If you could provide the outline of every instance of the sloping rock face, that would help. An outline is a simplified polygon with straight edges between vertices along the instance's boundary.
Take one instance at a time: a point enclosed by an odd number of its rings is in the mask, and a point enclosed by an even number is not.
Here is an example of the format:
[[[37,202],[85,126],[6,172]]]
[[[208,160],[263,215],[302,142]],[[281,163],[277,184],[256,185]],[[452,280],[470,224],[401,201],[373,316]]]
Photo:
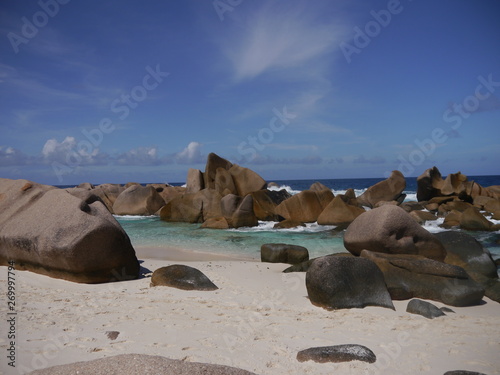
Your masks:
[[[150,186],[145,187],[138,185],[133,185],[128,188],[117,197],[113,205],[113,210],[116,215],[151,215],[156,213],[161,207],[165,205],[165,202],[155,189],[154,187]]]
[[[421,315],[429,319],[433,319],[441,316],[445,316],[446,314],[436,306],[426,301],[421,300],[417,299],[413,299],[408,303],[406,311],[410,313],[415,314]]]
[[[374,207],[378,202],[389,201],[403,201],[405,196],[402,193],[406,187],[406,181],[402,173],[396,170],[394,170],[389,178],[370,187],[361,195],[357,199],[358,205],[363,206]]]
[[[423,228],[403,209],[397,206],[390,205],[386,205],[366,212],[357,217],[349,226],[346,231],[344,237],[344,245],[348,251],[355,255],[360,255],[361,251],[365,249],[376,252],[395,254],[411,254],[420,255],[440,261],[444,260],[446,252],[442,244],[429,232]]]
[[[291,197],[291,196],[287,191],[283,189],[279,191],[274,191],[263,189],[251,193],[253,199],[254,205],[253,209],[255,214],[259,220],[272,221],[278,221],[282,219],[276,212],[276,207],[282,202],[287,199]]]
[[[319,225],[345,225],[349,224],[360,215],[366,211],[362,208],[345,203],[341,196],[336,196],[325,208],[318,217],[317,221]]]
[[[77,198],[64,190],[23,180],[0,179],[0,264],[4,265],[13,260],[17,269],[31,271],[54,277],[82,283],[97,283],[137,278],[139,274],[139,264],[128,236],[102,203],[90,193],[88,201]]]
[[[382,272],[391,297],[395,300],[402,300],[414,298],[430,299],[454,306],[466,306],[479,304],[484,296],[484,288],[469,277],[463,268],[447,264],[416,255],[401,255],[376,253],[365,250],[361,252],[361,257],[372,260]]]
[[[324,190],[317,192],[318,191],[305,190],[280,203],[275,209],[275,213],[286,219],[304,223],[317,221],[318,218],[321,213],[334,197],[333,193],[329,190]]]
[[[309,298],[312,304],[328,309],[361,308],[368,306],[379,306],[394,309],[391,298],[388,291],[384,280],[384,276],[376,264],[367,259],[348,257],[343,257],[331,255],[315,259],[310,266],[306,274],[306,286]]]

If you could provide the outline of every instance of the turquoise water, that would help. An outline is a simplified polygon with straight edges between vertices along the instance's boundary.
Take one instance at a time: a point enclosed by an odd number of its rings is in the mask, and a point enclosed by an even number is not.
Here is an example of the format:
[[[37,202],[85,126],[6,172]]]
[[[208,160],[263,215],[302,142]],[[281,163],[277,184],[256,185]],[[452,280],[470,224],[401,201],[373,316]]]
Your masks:
[[[159,248],[174,247],[202,252],[245,256],[260,259],[260,246],[265,243],[288,243],[307,247],[311,257],[346,251],[343,245],[343,231],[336,230],[334,226],[322,226],[315,224],[309,224],[304,228],[282,229],[277,230],[273,229],[274,222],[260,222],[258,227],[223,230],[219,230],[200,228],[201,224],[173,223],[167,223],[154,216],[115,216],[130,237],[134,247],[154,247]],[[319,180],[333,190],[334,194],[341,193],[351,187],[355,189],[358,196],[368,187],[382,179],[352,179],[350,180]],[[500,258],[500,232],[468,232],[484,245],[495,258]],[[299,180],[297,181],[277,181],[281,188],[285,188],[293,194],[308,188],[315,180]],[[483,186],[500,185],[500,176],[482,176],[473,179]],[[407,200],[416,200],[416,186],[415,179],[407,179]],[[443,219],[428,223],[423,227],[432,232],[444,231],[439,226]]]

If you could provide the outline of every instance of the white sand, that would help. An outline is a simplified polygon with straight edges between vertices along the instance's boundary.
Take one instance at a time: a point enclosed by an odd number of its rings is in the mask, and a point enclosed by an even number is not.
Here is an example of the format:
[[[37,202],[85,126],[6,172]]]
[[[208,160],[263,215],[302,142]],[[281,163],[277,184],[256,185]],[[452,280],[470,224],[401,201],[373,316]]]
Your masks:
[[[141,265],[151,271],[166,265],[180,263],[194,266],[206,274],[220,289],[212,292],[185,291],[167,287],[151,287],[149,278],[112,284],[90,285],[73,283],[28,272],[17,271],[16,297],[18,310],[17,333],[17,369],[6,367],[7,337],[3,327],[0,335],[0,369],[6,374],[17,374],[40,368],[127,353],[159,355],[169,358],[234,366],[260,374],[438,374],[457,369],[476,371],[491,375],[500,373],[500,305],[485,298],[485,305],[465,308],[453,308],[457,313],[432,320],[406,313],[406,301],[395,302],[396,311],[375,307],[360,309],[329,311],[313,306],[307,298],[303,273],[281,274],[286,265],[244,261],[207,260],[200,262],[154,260],[146,259]],[[356,362],[337,364],[300,363],[296,359],[297,352],[308,347],[358,343],[368,347],[378,356],[375,364]],[[1,313],[1,326],[5,327],[7,267],[0,267]],[[112,341],[106,336],[105,331],[120,331],[118,338]]]

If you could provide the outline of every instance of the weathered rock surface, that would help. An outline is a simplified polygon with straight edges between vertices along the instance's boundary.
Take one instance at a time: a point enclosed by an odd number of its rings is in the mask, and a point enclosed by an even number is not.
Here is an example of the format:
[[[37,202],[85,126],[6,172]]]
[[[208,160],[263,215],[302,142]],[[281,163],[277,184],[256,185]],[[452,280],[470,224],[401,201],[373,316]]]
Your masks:
[[[253,200],[253,209],[256,216],[258,220],[271,221],[278,221],[283,218],[276,213],[276,207],[282,202],[292,196],[284,189],[278,191],[263,189],[251,193]]]
[[[286,229],[300,227],[298,226],[303,227],[307,226],[303,223],[298,221],[290,220],[284,220],[282,221],[277,223],[272,227],[275,229]]]
[[[137,278],[139,274],[139,264],[129,238],[122,228],[102,203],[95,199],[96,195],[90,194],[88,200],[79,199],[64,190],[24,180],[0,179],[0,264],[6,265],[8,261],[14,261],[16,269],[32,271],[57,278],[86,283],[97,283]]]
[[[341,196],[336,196],[325,208],[318,217],[317,220],[318,224],[323,225],[339,225],[350,224],[356,218],[360,215],[366,211],[362,208],[345,203]]]
[[[384,280],[384,276],[375,263],[367,259],[335,256],[330,255],[318,258],[311,264],[306,274],[306,286],[309,298],[312,304],[328,309],[361,308],[368,306],[379,306],[394,309],[391,299]]]
[[[205,185],[203,173],[200,170],[191,168],[188,171],[186,181],[186,193],[196,193],[201,190],[204,189]],[[214,178],[215,180],[215,175]]]
[[[210,291],[218,289],[218,288],[207,276],[197,269],[186,265],[169,265],[171,266],[162,267],[154,271],[151,280],[151,286],[168,286],[186,290],[191,290]]]
[[[252,195],[249,194],[243,198],[234,212],[231,218],[231,226],[235,228],[246,227],[252,227],[258,225],[258,220],[254,213],[253,208],[253,200]]]
[[[166,375],[254,375],[256,374],[240,369],[226,366],[169,359],[164,357],[139,354],[124,354],[88,361],[56,366],[31,372],[30,375],[57,375],[80,374],[105,375],[117,374],[126,375],[161,374]]]
[[[421,315],[429,319],[433,319],[437,317],[443,316],[447,315],[443,311],[436,306],[426,301],[421,300],[417,299],[412,299],[407,306],[406,312],[414,314]]]
[[[227,221],[224,217],[214,217],[216,218],[212,218],[205,220],[201,226],[201,228],[220,229],[228,229],[229,225]]]
[[[397,206],[386,205],[366,212],[357,217],[349,226],[346,231],[344,237],[344,245],[348,251],[356,255],[360,255],[361,251],[365,249],[376,252],[398,254],[418,254],[436,260],[443,261],[446,255],[446,252],[442,244],[430,233],[420,225],[404,210]]]
[[[305,223],[312,222],[316,222],[321,213],[334,197],[332,192],[329,190],[323,190],[319,192],[305,190],[280,203],[275,210],[276,213],[286,219]]]
[[[197,193],[191,194],[184,194],[176,197],[160,209],[160,219],[169,222],[177,222],[200,223],[203,217],[201,204],[202,200],[198,199],[195,206],[195,201],[194,199]]]
[[[493,223],[489,221],[481,214],[477,208],[471,207],[463,212],[460,219],[460,228],[468,230],[488,231],[492,229]]]
[[[298,352],[297,359],[299,362],[303,362],[311,360],[315,362],[322,363],[332,362],[333,363],[348,362],[356,360],[370,363],[374,363],[376,360],[375,354],[368,348],[362,345],[350,344],[341,345],[309,348]]]
[[[204,181],[204,188],[208,188],[215,189],[215,182],[216,172],[218,168],[222,168],[226,170],[229,170],[233,164],[227,160],[221,157],[214,153],[210,153],[207,157],[207,161],[204,174],[203,173]]]
[[[234,164],[229,168],[229,172],[233,178],[234,184],[237,190],[238,195],[243,197],[253,192],[266,188],[267,184],[265,180],[259,175],[255,172],[247,168],[242,167],[238,165]]]
[[[389,178],[370,187],[361,195],[357,199],[358,205],[363,206],[374,207],[379,201],[398,201],[401,203],[404,199],[405,195],[402,194],[406,186],[406,181],[402,173],[396,170],[394,170]]]
[[[359,256],[372,260],[382,272],[391,298],[395,300],[402,300],[414,298],[419,298],[437,301],[454,306],[466,306],[479,304],[484,296],[484,288],[469,277],[463,268],[436,261],[418,255],[384,254],[363,250]]]
[[[120,194],[116,199],[113,205],[113,212],[117,215],[151,215],[156,213],[161,207],[165,205],[165,201],[152,186],[146,187],[139,185],[132,185]]]
[[[298,264],[309,260],[309,253],[307,248],[301,246],[279,243],[271,243],[269,244],[265,244],[261,246],[261,261],[264,262],[275,263],[279,263]]]
[[[428,201],[434,197],[441,195],[440,190],[443,184],[442,175],[436,166],[428,169],[421,174],[417,179],[417,201]]]

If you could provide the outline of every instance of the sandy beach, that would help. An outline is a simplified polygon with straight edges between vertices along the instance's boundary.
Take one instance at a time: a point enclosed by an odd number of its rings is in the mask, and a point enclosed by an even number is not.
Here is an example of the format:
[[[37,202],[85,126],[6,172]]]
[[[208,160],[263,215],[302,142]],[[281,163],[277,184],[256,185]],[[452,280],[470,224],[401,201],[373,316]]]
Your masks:
[[[155,249],[137,249],[144,276],[139,280],[97,285],[79,284],[22,271],[16,271],[17,341],[17,365],[14,371],[1,361],[3,374],[26,373],[35,369],[129,353],[157,355],[181,360],[234,366],[260,374],[442,374],[447,371],[460,369],[500,375],[500,327],[498,323],[500,305],[486,298],[482,306],[454,308],[455,313],[432,320],[405,312],[407,301],[395,301],[396,311],[377,307],[332,311],[313,306],[308,300],[303,273],[282,274],[285,265],[243,260],[213,258],[193,261],[186,252],[172,250],[172,260],[144,259],[143,254],[153,254]],[[180,263],[190,265],[204,272],[220,289],[211,292],[185,291],[168,287],[150,287],[150,273],[159,267]],[[311,347],[338,344],[358,344],[367,346],[377,355],[377,362],[370,364],[359,361],[337,364],[300,363],[295,359],[298,351]],[[3,289],[7,279],[7,268],[1,267],[0,282]],[[2,334],[0,348],[4,354],[7,348],[7,338]],[[2,306],[2,317],[6,317],[5,302]],[[108,332],[120,332],[115,339]]]

